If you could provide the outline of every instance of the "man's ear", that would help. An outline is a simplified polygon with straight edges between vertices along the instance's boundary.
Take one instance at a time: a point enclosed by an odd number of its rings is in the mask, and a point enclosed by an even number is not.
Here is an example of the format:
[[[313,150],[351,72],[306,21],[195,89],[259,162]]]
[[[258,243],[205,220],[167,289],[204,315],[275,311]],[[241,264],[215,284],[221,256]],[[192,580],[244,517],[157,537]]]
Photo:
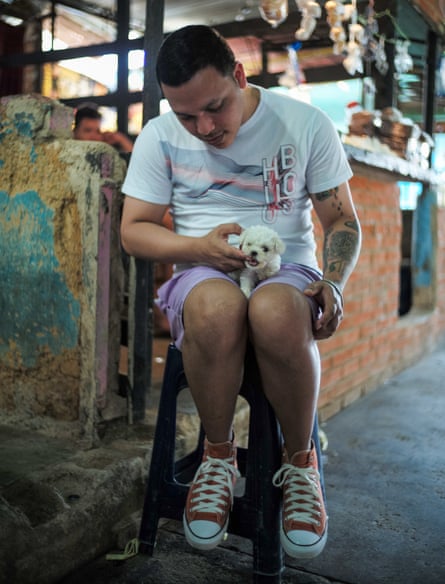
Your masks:
[[[235,80],[241,89],[243,89],[248,86],[247,85],[247,80],[244,68],[241,62],[237,61],[236,61],[233,75]]]

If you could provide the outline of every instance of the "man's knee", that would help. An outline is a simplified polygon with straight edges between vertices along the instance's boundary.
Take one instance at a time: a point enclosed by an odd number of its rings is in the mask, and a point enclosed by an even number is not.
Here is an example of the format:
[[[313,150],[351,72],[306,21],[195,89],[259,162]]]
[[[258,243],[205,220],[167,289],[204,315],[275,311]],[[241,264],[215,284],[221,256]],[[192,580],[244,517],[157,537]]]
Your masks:
[[[238,288],[227,282],[223,281],[214,280],[202,283],[195,287],[188,296],[184,305],[184,324],[186,329],[195,329],[198,333],[200,328],[204,331],[214,330],[223,331],[226,329],[236,329],[245,326],[247,310],[247,303],[245,297]]]
[[[249,304],[249,325],[254,335],[258,337],[272,338],[276,337],[281,340],[298,334],[298,330],[305,331],[312,331],[311,309],[307,300],[300,291],[289,286],[276,287],[272,286],[265,286],[251,297]]]

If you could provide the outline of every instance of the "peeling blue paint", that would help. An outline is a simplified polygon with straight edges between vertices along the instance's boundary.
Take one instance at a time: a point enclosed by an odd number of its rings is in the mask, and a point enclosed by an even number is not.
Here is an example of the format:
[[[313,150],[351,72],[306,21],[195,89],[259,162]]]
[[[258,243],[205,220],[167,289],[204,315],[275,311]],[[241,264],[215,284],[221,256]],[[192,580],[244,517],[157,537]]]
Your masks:
[[[417,208],[415,214],[415,229],[416,231],[414,257],[414,274],[415,286],[420,287],[426,287],[431,286],[432,281],[434,254],[434,248],[432,222],[432,209],[437,203],[436,192],[425,190],[423,194],[418,199]]]
[[[34,116],[29,113],[21,112],[14,115],[14,125],[17,131],[18,135],[25,136],[31,138],[33,135],[34,120]]]
[[[37,152],[35,148],[34,143],[31,148],[30,153],[31,162],[34,163],[36,162],[37,158]]]
[[[12,131],[11,129],[4,129],[4,126],[0,126],[1,129],[0,134],[0,144],[10,133],[11,135]]]
[[[55,355],[59,354],[65,349],[72,349],[78,344],[80,304],[69,289],[55,253],[53,221],[54,211],[43,203],[36,191],[29,191],[10,197],[6,191],[0,191],[0,288],[0,360],[4,359],[13,343],[21,356],[24,367],[34,367],[40,354],[48,351]]]

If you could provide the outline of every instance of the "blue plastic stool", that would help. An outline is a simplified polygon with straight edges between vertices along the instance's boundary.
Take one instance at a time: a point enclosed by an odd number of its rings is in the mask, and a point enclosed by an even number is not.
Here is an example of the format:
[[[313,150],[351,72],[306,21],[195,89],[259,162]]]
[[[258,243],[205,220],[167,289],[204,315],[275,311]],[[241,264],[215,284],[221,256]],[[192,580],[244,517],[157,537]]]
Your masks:
[[[272,477],[281,464],[282,452],[282,437],[275,415],[261,388],[261,382],[253,351],[249,351],[246,358],[245,373],[240,393],[250,406],[248,448],[238,447],[238,464],[241,474],[245,479],[245,490],[243,496],[235,497],[227,532],[250,539],[253,543],[253,583],[280,583],[284,566],[279,534],[280,528],[281,490],[272,486]],[[181,353],[172,343],[168,349],[153,446],[139,535],[139,549],[141,553],[153,555],[159,518],[167,518],[181,521],[188,491],[188,486],[202,460],[204,439],[202,426],[195,450],[176,461],[175,450],[177,399],[180,392],[188,386],[184,372]],[[318,447],[318,433],[314,427],[314,437]]]

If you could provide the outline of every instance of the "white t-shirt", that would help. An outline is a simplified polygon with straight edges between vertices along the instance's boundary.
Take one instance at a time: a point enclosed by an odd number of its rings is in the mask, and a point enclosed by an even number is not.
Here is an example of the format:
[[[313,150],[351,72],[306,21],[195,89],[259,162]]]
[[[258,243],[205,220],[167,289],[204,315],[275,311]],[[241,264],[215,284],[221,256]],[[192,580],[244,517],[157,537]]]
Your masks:
[[[233,222],[239,223],[243,228],[262,223],[276,230],[287,245],[282,262],[293,262],[317,268],[311,211],[312,203],[308,194],[326,191],[348,180],[352,175],[342,144],[330,119],[317,108],[279,93],[260,88],[260,100],[256,111],[241,127],[234,142],[223,150],[206,144],[191,135],[180,123],[172,111],[150,120],[136,140],[122,191],[129,196],[156,204],[171,205],[174,228],[177,233],[190,236],[202,236],[218,225]],[[177,270],[188,266],[180,265]]]

